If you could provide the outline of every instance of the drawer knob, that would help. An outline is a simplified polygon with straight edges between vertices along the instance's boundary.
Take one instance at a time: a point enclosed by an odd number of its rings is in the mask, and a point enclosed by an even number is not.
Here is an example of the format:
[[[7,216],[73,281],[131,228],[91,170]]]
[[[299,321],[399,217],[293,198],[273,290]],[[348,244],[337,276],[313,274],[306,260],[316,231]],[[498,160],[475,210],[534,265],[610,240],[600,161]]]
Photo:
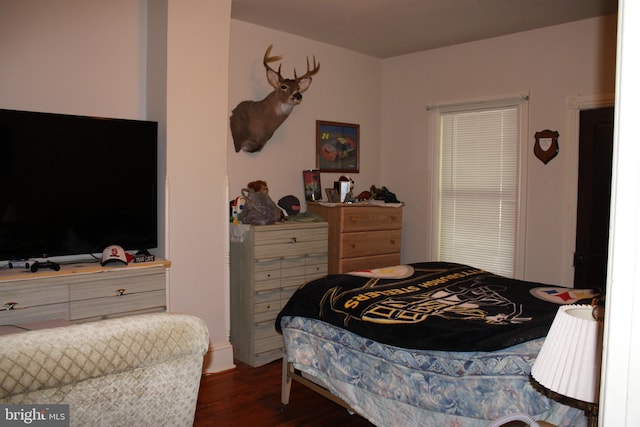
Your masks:
[[[0,309],[0,311],[6,311],[15,310],[15,306],[19,303],[15,302],[6,302]]]
[[[297,242],[297,238],[296,237],[292,237],[290,242],[291,244],[295,244]]]
[[[392,245],[395,245],[396,243],[394,239],[391,239],[390,242]]]
[[[126,290],[127,289],[121,288],[119,289],[116,290],[116,291],[118,294],[118,296],[123,296],[125,294]]]

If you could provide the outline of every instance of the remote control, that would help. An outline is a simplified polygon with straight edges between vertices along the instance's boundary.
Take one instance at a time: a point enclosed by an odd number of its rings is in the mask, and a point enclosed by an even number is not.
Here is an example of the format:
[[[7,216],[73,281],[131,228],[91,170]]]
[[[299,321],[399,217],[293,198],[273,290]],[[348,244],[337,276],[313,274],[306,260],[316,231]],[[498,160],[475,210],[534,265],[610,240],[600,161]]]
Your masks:
[[[36,261],[31,265],[30,269],[33,273],[37,272],[39,268],[49,268],[55,271],[59,271],[60,270],[60,266],[56,263],[51,261],[46,261],[42,262]]]
[[[10,269],[17,268],[22,268],[29,269],[33,263],[35,261],[24,259],[26,260],[11,260],[8,264],[8,265]]]

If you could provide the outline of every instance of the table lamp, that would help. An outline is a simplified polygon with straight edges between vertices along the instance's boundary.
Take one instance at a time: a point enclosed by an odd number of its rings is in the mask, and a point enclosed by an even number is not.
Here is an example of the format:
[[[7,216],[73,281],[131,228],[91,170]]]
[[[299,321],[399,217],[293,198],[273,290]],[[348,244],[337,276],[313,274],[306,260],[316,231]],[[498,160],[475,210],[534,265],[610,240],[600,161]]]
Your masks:
[[[602,345],[602,322],[600,306],[582,305],[565,305],[560,307],[531,371],[532,378],[547,391],[549,397],[567,404],[584,410],[589,420],[589,427],[597,427]]]

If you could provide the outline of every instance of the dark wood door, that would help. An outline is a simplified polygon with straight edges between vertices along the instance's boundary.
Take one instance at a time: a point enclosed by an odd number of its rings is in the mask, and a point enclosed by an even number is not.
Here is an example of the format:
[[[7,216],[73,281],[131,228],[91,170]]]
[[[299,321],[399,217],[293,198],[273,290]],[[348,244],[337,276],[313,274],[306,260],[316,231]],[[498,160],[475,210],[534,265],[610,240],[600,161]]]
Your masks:
[[[579,171],[576,240],[576,248],[574,256],[574,288],[604,288],[607,274],[607,259],[609,232],[613,140],[613,126],[614,112],[613,107],[580,111],[579,157]]]

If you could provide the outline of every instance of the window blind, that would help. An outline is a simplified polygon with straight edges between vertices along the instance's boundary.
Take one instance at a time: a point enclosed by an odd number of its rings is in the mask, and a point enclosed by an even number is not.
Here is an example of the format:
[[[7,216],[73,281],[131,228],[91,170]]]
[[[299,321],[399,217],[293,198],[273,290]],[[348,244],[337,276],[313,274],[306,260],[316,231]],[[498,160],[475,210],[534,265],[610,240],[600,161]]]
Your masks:
[[[440,114],[441,145],[439,203],[439,260],[463,263],[513,278],[514,272],[518,186],[518,106],[470,111],[448,112]]]

